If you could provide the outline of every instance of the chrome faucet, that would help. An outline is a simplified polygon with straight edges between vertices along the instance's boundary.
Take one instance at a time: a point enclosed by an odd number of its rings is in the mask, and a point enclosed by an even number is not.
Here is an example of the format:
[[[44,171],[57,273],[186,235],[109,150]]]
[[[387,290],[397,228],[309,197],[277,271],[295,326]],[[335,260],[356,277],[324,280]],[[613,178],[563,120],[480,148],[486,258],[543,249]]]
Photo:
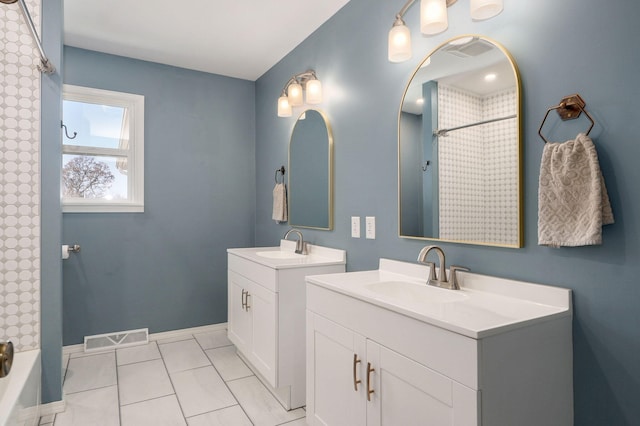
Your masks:
[[[426,246],[419,253],[417,261],[424,264],[428,265],[430,269],[429,278],[426,284],[453,290],[459,290],[460,288],[457,277],[456,271],[469,271],[469,269],[459,266],[451,266],[450,271],[450,281],[447,280],[445,255],[442,249],[437,246]],[[435,251],[438,256],[439,266],[439,278],[437,277],[435,269],[435,264],[426,260],[427,256],[431,251]]]
[[[283,238],[283,239],[287,240],[289,235],[293,233],[297,234],[298,238],[296,242],[296,246],[295,251],[296,254],[305,254],[305,244],[302,233],[298,230],[293,228],[286,232]]]

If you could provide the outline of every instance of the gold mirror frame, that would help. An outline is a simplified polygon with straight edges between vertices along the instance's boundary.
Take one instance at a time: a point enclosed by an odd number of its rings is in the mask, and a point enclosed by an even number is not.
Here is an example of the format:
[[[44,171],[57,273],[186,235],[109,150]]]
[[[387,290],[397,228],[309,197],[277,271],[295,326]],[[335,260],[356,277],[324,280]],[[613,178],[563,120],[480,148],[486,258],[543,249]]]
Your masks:
[[[522,140],[522,122],[521,77],[517,66],[511,54],[499,43],[487,37],[475,34],[465,34],[450,39],[444,42],[431,51],[416,67],[406,85],[398,111],[398,236],[401,238],[478,245],[511,248],[523,248],[524,240],[523,211],[523,201],[524,193],[523,189]],[[424,62],[453,41],[465,38],[477,38],[490,43],[501,51],[510,63],[515,81],[516,101],[517,154],[517,238],[514,244],[469,240],[459,240],[424,236],[402,235],[402,163],[401,140],[401,122],[404,102],[410,86]]]
[[[333,185],[333,169],[334,165],[333,156],[333,146],[334,142],[332,129],[329,121],[327,117],[322,111],[314,109],[308,109],[301,113],[292,129],[288,152],[288,162],[289,166],[288,171],[288,206],[289,224],[293,227],[320,230],[333,230],[334,223],[333,216],[333,200],[334,196]],[[292,180],[295,180],[296,166],[292,164],[292,160],[291,149],[297,124],[306,113],[313,112],[318,113],[324,122],[327,134],[328,161],[327,168],[327,181],[328,186],[327,191],[327,227],[315,226],[305,223],[295,223],[296,219],[292,214],[292,206],[295,201],[295,185],[292,185]],[[313,162],[313,159],[308,160]]]

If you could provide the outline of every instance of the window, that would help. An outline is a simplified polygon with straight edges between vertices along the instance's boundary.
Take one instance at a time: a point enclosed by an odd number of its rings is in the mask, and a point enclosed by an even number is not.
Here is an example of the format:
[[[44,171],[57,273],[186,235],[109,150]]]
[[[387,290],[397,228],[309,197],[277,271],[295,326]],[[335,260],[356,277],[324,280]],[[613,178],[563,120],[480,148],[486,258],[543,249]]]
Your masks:
[[[63,130],[62,161],[62,186],[63,212],[144,212],[144,96],[69,85],[63,85],[63,122],[66,127],[67,135]],[[73,137],[74,131],[78,135]]]

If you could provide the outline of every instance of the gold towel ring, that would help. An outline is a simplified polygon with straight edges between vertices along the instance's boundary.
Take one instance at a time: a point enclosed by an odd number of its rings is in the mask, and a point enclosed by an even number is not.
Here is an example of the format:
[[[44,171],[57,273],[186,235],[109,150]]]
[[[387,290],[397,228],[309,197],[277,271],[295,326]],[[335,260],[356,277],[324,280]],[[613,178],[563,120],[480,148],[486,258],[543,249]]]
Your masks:
[[[564,121],[578,118],[583,111],[591,123],[591,124],[585,134],[588,135],[594,126],[595,122],[589,113],[585,109],[586,104],[579,94],[574,94],[563,98],[559,104],[548,109],[543,119],[538,131],[539,136],[543,139],[544,143],[548,143],[549,142],[542,133],[542,129],[550,112],[553,110],[557,110],[560,118]]]

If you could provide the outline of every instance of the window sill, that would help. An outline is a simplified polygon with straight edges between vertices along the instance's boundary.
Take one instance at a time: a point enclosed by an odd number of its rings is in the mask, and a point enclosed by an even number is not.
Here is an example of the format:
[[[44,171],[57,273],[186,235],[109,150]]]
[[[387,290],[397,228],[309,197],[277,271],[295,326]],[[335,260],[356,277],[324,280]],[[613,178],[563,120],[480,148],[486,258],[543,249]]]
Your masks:
[[[96,204],[74,203],[63,203],[62,208],[63,213],[144,213],[144,205],[136,204],[118,204],[114,203],[108,204]]]

